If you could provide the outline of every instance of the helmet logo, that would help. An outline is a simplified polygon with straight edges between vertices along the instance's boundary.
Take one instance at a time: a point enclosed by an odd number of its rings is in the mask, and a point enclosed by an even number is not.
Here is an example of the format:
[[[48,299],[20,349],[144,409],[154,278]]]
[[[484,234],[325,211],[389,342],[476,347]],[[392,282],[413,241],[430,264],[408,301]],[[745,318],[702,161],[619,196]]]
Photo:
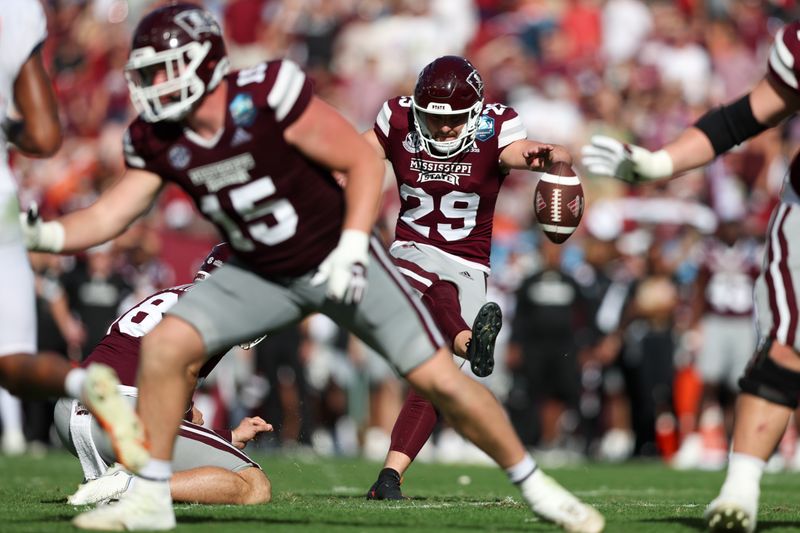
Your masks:
[[[466,80],[469,85],[474,89],[479,98],[482,98],[483,92],[484,84],[480,75],[477,70],[472,70],[472,72],[467,76]]]
[[[193,10],[183,11],[177,14],[174,19],[175,23],[195,40],[199,40],[202,34],[209,34],[221,35],[221,31],[219,26],[212,16],[206,11],[199,9],[191,9]]]
[[[449,111],[451,107],[447,104],[437,103],[432,102],[428,104],[428,108],[426,109],[433,111]]]

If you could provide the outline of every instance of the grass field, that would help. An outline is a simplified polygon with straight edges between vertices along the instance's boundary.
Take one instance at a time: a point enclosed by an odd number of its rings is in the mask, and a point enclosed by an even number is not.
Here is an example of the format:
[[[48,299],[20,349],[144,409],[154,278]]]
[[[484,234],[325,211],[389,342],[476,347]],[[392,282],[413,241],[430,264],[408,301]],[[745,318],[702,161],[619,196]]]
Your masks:
[[[522,531],[555,531],[553,527],[535,519],[499,470],[485,467],[432,465],[415,465],[405,480],[404,489],[414,499],[404,502],[368,502],[363,498],[380,465],[359,460],[304,460],[272,456],[258,457],[273,482],[273,503],[252,507],[177,505],[178,531],[207,532],[287,531],[296,532],[363,532]],[[633,464],[616,466],[596,465],[551,471],[554,476],[606,515],[608,532],[687,532],[703,530],[701,515],[705,504],[714,497],[723,477],[721,473],[673,472],[657,464]],[[0,533],[72,531],[69,520],[79,511],[64,502],[81,477],[78,462],[65,454],[52,454],[43,459],[0,457]],[[797,498],[800,477],[793,474],[767,474],[762,485],[762,506],[758,530],[776,533],[800,530],[800,509]],[[462,475],[471,478],[468,484],[458,483]]]

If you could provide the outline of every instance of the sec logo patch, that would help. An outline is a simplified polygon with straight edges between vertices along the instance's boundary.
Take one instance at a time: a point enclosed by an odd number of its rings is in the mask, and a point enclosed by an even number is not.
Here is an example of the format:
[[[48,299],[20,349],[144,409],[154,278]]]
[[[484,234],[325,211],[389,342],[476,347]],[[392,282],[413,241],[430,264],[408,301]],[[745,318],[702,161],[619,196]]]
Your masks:
[[[180,170],[184,169],[189,165],[191,158],[191,153],[188,148],[182,145],[175,145],[168,151],[168,158],[172,166],[176,169]]]
[[[415,132],[409,132],[406,136],[402,143],[402,145],[406,151],[413,154],[422,151],[422,144],[420,140],[419,135]]]

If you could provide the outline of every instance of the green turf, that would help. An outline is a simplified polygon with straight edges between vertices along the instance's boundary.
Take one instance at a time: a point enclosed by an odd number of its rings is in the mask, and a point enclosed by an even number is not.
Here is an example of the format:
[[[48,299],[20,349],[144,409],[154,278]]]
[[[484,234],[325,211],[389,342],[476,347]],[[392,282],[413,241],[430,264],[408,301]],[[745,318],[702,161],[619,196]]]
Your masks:
[[[177,505],[178,531],[241,532],[258,530],[304,532],[372,531],[376,532],[509,531],[554,531],[551,526],[534,519],[499,469],[477,467],[433,465],[415,465],[405,480],[404,491],[414,499],[406,502],[367,502],[363,496],[380,466],[359,460],[306,460],[267,456],[258,457],[273,482],[273,503],[252,507]],[[552,471],[552,475],[596,507],[608,518],[607,532],[689,532],[702,530],[701,516],[704,505],[714,497],[723,477],[721,473],[675,473],[658,464],[631,464],[618,466],[598,465]],[[43,458],[0,458],[0,532],[33,532],[72,531],[69,521],[78,511],[64,502],[81,475],[77,461],[64,454],[53,454]],[[800,509],[797,504],[798,477],[791,474],[766,474],[762,487],[760,530],[775,533],[800,530]],[[461,476],[469,476],[469,484],[458,483]]]

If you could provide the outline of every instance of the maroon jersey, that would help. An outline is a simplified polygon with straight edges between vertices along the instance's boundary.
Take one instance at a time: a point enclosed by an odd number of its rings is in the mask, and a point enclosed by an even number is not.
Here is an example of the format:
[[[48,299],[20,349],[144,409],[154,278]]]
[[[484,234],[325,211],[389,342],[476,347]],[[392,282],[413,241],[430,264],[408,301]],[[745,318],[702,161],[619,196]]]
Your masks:
[[[190,195],[201,212],[218,227],[236,251],[236,256],[255,272],[265,277],[300,276],[317,267],[338,242],[344,215],[344,194],[329,172],[309,159],[284,140],[284,130],[301,116],[312,98],[312,85],[303,72],[291,61],[273,61],[230,74],[223,82],[227,87],[226,123],[214,139],[204,139],[180,123],[169,122],[149,123],[138,117],[129,127],[124,139],[126,163],[131,168],[147,170],[177,184]]]
[[[488,271],[494,211],[498,193],[506,175],[499,166],[499,156],[503,149],[514,141],[526,138],[526,132],[520,118],[513,109],[499,104],[485,104],[474,144],[463,152],[447,159],[435,159],[424,151],[414,126],[410,97],[395,97],[384,104],[376,120],[374,131],[393,167],[401,200],[401,209],[396,228],[395,241],[412,241],[431,246],[471,263],[474,267]]]
[[[753,292],[755,281],[760,271],[760,259],[763,254],[754,241],[745,239],[739,240],[731,246],[716,238],[706,240],[702,251],[700,276],[707,280],[704,293],[705,309],[706,313],[724,316],[750,316],[753,311]]]
[[[122,385],[136,387],[136,377],[139,359],[141,338],[152,330],[162,319],[165,313],[189,290],[195,285],[188,284],[166,289],[154,294],[142,301],[118,318],[109,328],[106,335],[83,362],[81,366],[85,367],[92,363],[98,362],[108,365],[116,371]],[[206,361],[198,374],[201,379],[206,377],[220,360],[223,353]]]

